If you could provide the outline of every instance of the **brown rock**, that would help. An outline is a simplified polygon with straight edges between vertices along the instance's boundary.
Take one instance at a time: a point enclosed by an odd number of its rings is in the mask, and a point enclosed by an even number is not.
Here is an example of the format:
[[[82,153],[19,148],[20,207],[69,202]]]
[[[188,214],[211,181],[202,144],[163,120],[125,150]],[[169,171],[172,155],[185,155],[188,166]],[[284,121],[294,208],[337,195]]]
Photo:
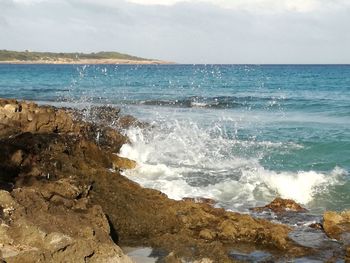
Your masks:
[[[200,231],[199,236],[201,238],[207,240],[212,240],[216,237],[216,233],[213,232],[213,231],[206,229],[204,229]]]
[[[202,258],[204,259],[196,260],[192,263],[213,263],[214,261],[208,258]]]
[[[17,166],[21,165],[21,164],[23,161],[24,154],[22,150],[17,150],[11,157],[11,161],[13,165]]]
[[[126,115],[128,116],[123,116],[118,119],[118,126],[124,129],[129,128],[129,127],[137,125],[139,123],[136,118],[132,117],[134,116]]]
[[[4,234],[0,236],[8,239],[6,259],[41,261],[60,261],[70,257],[78,263],[83,258],[104,262],[115,256],[121,256],[120,251],[111,240],[127,245],[140,246],[151,246],[174,252],[180,258],[184,257],[190,260],[209,258],[217,262],[231,262],[228,256],[229,248],[240,242],[254,246],[279,250],[283,254],[301,255],[307,251],[294,243],[288,237],[291,227],[212,207],[205,202],[175,201],[156,190],[145,189],[114,171],[109,171],[115,158],[120,159],[111,152],[117,152],[127,139],[115,129],[84,122],[80,119],[75,117],[73,111],[32,105],[21,102],[22,111],[16,113],[22,116],[19,120],[7,119],[6,125],[3,118],[0,122],[6,128],[6,133],[9,137],[0,137],[0,179],[4,181],[11,179],[15,186],[10,195],[17,205],[14,210],[5,210],[4,219],[14,222],[9,229],[2,228]],[[12,164],[9,160],[13,153],[22,150],[25,156],[21,165]],[[0,112],[2,106],[11,102],[0,100]],[[27,120],[29,112],[33,115],[31,121]],[[119,168],[127,165],[117,164]],[[129,166],[135,163],[127,161]],[[47,116],[39,117],[44,112]],[[11,238],[15,243],[10,243]]]
[[[100,125],[109,126],[111,126],[118,120],[119,116],[120,110],[121,109],[110,106],[94,106],[83,110],[83,114],[87,120],[97,123]]]
[[[109,225],[107,220],[100,207],[94,206],[86,211],[84,214],[78,213],[66,206],[64,201],[60,204],[56,204],[51,200],[47,200],[39,193],[46,192],[45,188],[50,185],[50,189],[58,188],[57,192],[62,192],[62,183],[53,183],[41,184],[34,187],[18,189],[14,190],[12,195],[5,191],[0,191],[0,204],[4,209],[7,215],[4,215],[5,223],[10,221],[10,226],[5,224],[0,224],[0,253],[6,262],[67,262],[84,262],[88,257],[90,262],[123,262],[128,263],[132,261],[122,253],[121,249],[112,242],[109,235]],[[68,195],[68,198],[60,197],[68,201],[70,197],[75,199],[74,195]]]
[[[112,160],[114,168],[115,169],[125,170],[126,169],[134,169],[136,166],[137,165],[136,162],[127,158],[118,156],[116,155],[112,155]]]
[[[347,263],[349,263],[350,261],[350,248],[349,246],[346,250],[345,261]]]
[[[210,205],[212,206],[216,204],[217,202],[214,200],[209,198],[197,197],[195,198],[185,197],[181,200],[183,200],[187,202],[201,203]]]
[[[257,212],[261,212],[266,210],[270,210],[274,212],[279,213],[288,211],[295,212],[306,212],[307,210],[300,205],[294,201],[290,199],[275,198],[271,203],[263,207],[259,207],[253,208],[250,210]]]
[[[350,234],[350,211],[345,211],[340,213],[329,211],[328,211],[324,213],[323,218],[323,227],[326,234],[330,237],[338,240],[342,240],[344,236],[349,236]]]
[[[238,234],[238,231],[233,222],[229,220],[224,220],[218,227],[218,233],[221,238],[227,240],[234,240]]]
[[[170,252],[172,253],[168,253],[170,254],[164,258],[164,262],[167,263],[182,263],[181,259],[180,259],[176,256],[174,252]]]
[[[309,225],[310,228],[323,230],[323,225],[320,223],[313,223]]]

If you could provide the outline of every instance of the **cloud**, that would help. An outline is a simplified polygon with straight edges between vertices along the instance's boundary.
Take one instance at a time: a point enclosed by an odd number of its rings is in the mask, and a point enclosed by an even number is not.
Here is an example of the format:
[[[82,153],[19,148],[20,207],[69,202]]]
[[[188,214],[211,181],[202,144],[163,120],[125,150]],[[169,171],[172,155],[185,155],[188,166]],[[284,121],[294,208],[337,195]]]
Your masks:
[[[0,0],[1,11],[0,26],[0,36],[7,36],[1,38],[0,48],[24,50],[83,51],[115,50],[140,56],[187,63],[343,63],[350,62],[350,54],[347,49],[350,44],[349,25],[350,1],[340,0],[327,1],[323,0],[243,0],[215,0],[190,1],[168,0],[159,1],[153,0],[7,0]]]
[[[331,1],[319,0],[257,0],[234,0],[236,1],[228,0],[162,0],[128,0],[128,2],[134,3],[142,5],[162,5],[169,6],[181,3],[194,3],[198,4],[209,3],[215,6],[231,9],[242,10],[253,12],[283,12],[287,11],[304,12],[311,12],[320,9],[324,6],[338,6],[349,5],[349,1],[343,0],[335,0]]]

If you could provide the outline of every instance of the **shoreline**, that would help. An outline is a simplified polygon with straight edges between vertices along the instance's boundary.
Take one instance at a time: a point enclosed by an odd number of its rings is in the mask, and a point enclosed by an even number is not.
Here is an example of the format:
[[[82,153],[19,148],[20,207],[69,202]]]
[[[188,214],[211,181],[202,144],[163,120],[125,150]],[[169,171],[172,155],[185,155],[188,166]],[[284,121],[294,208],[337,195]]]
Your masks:
[[[36,104],[32,102],[0,99],[0,145],[3,150],[0,154],[0,206],[0,221],[11,227],[0,226],[0,232],[5,233],[0,241],[0,257],[18,262],[29,256],[35,261],[44,256],[58,259],[73,256],[77,259],[88,256],[98,260],[106,260],[106,255],[121,256],[118,246],[141,247],[150,247],[161,249],[170,262],[181,262],[181,259],[192,260],[209,259],[201,262],[232,262],[236,260],[251,261],[257,260],[255,252],[260,251],[258,260],[285,260],[312,257],[322,252],[323,247],[310,247],[310,244],[299,243],[297,238],[291,238],[297,227],[254,217],[250,214],[241,214],[213,207],[211,200],[196,200],[189,198],[178,201],[172,200],[159,191],[145,188],[121,175],[120,171],[134,168],[137,164],[133,161],[118,156],[120,147],[129,140],[119,132],[121,128],[144,125],[131,116],[122,116],[119,109],[107,106],[93,107],[88,113],[100,122],[95,123],[83,121],[80,111]],[[346,248],[346,241],[342,240],[342,233],[347,234],[350,230],[342,226],[350,223],[350,212],[339,213],[329,212],[324,215],[323,222],[313,227],[308,226],[304,234],[307,238],[307,231],[312,231],[313,237],[327,234],[331,238],[339,240],[336,246],[326,251],[336,252],[339,259],[350,256],[350,248]],[[266,212],[289,217],[302,215],[306,210],[291,200],[276,199],[271,204],[255,209],[255,213]],[[116,127],[109,127],[111,120],[115,120]],[[119,262],[130,262],[127,257],[122,256],[124,260]],[[13,235],[13,229],[19,232]]]
[[[32,60],[24,61],[18,60],[4,61],[0,61],[0,64],[17,64],[22,65],[43,64],[66,65],[77,65],[84,64],[101,65],[105,64],[126,65],[168,65],[177,64],[173,62],[162,61],[158,60],[137,60],[115,59],[81,59],[75,60],[63,59],[59,59],[57,60]]]

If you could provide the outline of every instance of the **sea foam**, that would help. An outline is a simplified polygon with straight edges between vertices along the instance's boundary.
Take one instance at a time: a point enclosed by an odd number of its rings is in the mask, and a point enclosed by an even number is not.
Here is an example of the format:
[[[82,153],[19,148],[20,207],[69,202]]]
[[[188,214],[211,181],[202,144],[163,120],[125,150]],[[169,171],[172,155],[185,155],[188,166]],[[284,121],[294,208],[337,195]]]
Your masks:
[[[162,123],[153,123],[152,128],[144,130],[137,128],[128,129],[127,134],[132,143],[123,145],[120,155],[137,161],[138,165],[134,170],[125,171],[125,175],[145,187],[157,189],[167,194],[170,198],[179,200],[185,197],[202,197],[211,198],[217,201],[218,205],[227,209],[243,211],[250,207],[263,204],[270,201],[276,196],[293,199],[302,204],[306,205],[313,200],[316,194],[326,192],[329,187],[340,182],[346,171],[336,166],[332,172],[300,171],[275,171],[264,168],[260,162],[261,158],[260,154],[252,155],[245,154],[255,147],[264,147],[264,151],[268,153],[271,148],[275,150],[302,149],[304,146],[294,143],[271,142],[248,140],[240,140],[234,137],[228,137],[224,128],[219,125],[213,125],[208,128],[199,127],[195,122],[167,121]]]

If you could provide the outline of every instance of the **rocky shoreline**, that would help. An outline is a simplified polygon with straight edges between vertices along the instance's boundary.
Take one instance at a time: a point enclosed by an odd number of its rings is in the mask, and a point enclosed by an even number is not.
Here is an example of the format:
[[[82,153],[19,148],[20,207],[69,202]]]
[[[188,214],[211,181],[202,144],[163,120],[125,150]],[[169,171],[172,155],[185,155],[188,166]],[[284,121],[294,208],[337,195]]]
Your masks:
[[[281,261],[315,255],[320,252],[317,248],[309,247],[297,242],[290,237],[294,227],[212,207],[211,201],[186,199],[182,201],[174,201],[159,191],[143,188],[121,175],[120,171],[133,168],[137,165],[134,161],[117,156],[121,146],[129,141],[120,131],[132,125],[144,125],[130,116],[121,116],[118,109],[104,107],[91,109],[87,112],[77,112],[71,109],[61,109],[49,106],[39,106],[31,102],[21,102],[14,100],[0,99],[0,261],[7,262],[133,262],[130,258],[123,253],[119,246],[148,246],[164,252],[164,262],[182,262],[182,260],[202,262],[226,262],[249,261],[250,259],[231,251],[241,251],[245,256],[255,251],[263,251],[269,261]],[[327,211],[318,231],[324,232],[331,238],[338,240],[337,249],[328,260],[332,261],[343,260],[350,262],[350,249],[345,247],[350,246],[350,212],[336,213]],[[305,209],[292,202],[279,199],[273,203],[254,211],[262,212],[266,209],[280,213],[286,212],[304,213]],[[90,122],[86,114],[98,121]]]

